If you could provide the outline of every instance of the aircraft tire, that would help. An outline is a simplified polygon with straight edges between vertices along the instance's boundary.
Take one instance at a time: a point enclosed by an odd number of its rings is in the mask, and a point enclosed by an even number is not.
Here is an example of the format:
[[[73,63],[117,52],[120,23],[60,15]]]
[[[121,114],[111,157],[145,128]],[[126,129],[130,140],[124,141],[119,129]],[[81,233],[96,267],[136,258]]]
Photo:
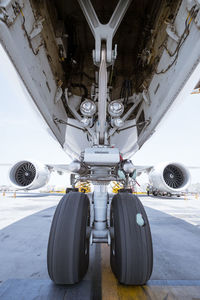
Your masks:
[[[128,193],[119,193],[113,197],[111,212],[111,227],[113,224],[114,230],[114,235],[111,239],[111,246],[110,261],[112,270],[120,283],[127,285],[143,285],[148,281],[151,275],[153,266],[153,253],[151,233],[148,219],[143,206],[140,201],[135,195]],[[144,220],[144,225],[141,224]]]
[[[47,264],[49,276],[54,283],[59,284],[73,284],[79,282],[83,277],[87,271],[89,262],[89,240],[86,235],[88,215],[89,200],[86,194],[75,192],[70,192],[63,196],[58,205],[55,212],[52,223],[49,238],[47,254]]]

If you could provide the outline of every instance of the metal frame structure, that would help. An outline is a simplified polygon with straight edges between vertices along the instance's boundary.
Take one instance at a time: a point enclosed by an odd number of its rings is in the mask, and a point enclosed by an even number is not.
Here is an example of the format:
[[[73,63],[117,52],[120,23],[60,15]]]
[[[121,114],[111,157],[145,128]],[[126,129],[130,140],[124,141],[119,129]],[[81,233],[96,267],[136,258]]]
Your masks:
[[[112,40],[125,14],[132,0],[119,0],[119,1],[111,17],[109,22],[106,24],[101,24],[92,5],[90,0],[78,0],[82,10],[84,14],[95,39],[95,49],[93,53],[93,58],[95,65],[99,65],[101,61],[101,55],[102,41],[106,42],[106,61],[108,65],[113,63],[116,57],[116,54],[114,50],[112,50]]]

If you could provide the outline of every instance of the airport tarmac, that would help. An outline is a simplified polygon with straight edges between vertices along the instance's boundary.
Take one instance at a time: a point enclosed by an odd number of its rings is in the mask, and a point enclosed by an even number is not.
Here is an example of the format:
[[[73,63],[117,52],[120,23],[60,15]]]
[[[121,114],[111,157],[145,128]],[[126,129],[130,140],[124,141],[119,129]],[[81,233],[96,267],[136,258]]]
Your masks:
[[[187,299],[200,300],[200,199],[192,198],[163,198],[140,195],[140,199],[144,205],[149,218],[152,233],[154,252],[154,266],[151,280],[144,287],[127,287],[119,284],[112,273],[109,264],[109,247],[105,245],[93,245],[90,249],[90,264],[88,272],[82,282],[73,286],[55,286],[49,279],[46,266],[46,253],[49,231],[55,208],[62,195],[54,194],[20,193],[14,198],[12,192],[4,196],[0,192],[0,291],[0,299],[7,300],[41,300],[106,299],[153,299],[168,299]]]

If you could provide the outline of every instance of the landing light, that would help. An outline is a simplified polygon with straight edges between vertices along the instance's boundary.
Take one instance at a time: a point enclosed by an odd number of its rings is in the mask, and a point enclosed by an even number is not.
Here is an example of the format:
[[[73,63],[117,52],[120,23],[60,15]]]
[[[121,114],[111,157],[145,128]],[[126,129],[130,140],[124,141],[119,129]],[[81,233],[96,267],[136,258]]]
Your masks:
[[[88,117],[92,117],[95,114],[96,110],[96,106],[94,102],[90,100],[85,100],[81,103],[80,110],[82,114],[83,115]]]
[[[85,117],[81,119],[82,126],[84,127],[88,127],[90,124],[90,119],[86,117]]]
[[[109,104],[108,109],[109,114],[113,117],[117,117],[121,116],[124,110],[124,106],[121,101],[116,100],[114,101],[113,101]]]
[[[115,118],[114,120],[113,118],[112,125],[114,127],[118,127],[118,128],[123,126],[124,125],[124,121],[120,118]]]

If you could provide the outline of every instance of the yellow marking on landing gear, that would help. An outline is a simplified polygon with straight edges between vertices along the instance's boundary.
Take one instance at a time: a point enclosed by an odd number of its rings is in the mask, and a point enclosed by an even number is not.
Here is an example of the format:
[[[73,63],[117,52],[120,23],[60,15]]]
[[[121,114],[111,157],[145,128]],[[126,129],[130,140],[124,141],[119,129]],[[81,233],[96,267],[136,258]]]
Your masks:
[[[91,187],[90,182],[78,182],[75,187],[79,189],[79,192],[82,192],[87,193],[91,192]]]
[[[114,193],[118,193],[118,191],[124,187],[122,183],[115,181],[113,181],[112,184],[112,192]]]

